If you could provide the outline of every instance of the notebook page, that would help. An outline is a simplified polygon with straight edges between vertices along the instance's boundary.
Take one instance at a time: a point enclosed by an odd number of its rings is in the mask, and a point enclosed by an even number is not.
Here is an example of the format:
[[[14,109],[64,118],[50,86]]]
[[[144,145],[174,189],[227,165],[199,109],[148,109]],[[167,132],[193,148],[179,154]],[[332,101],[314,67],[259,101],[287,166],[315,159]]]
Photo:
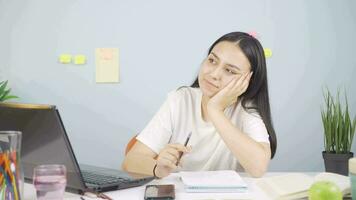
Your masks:
[[[257,182],[258,186],[262,187],[261,188],[269,193],[273,193],[273,196],[281,197],[282,196],[286,196],[302,192],[307,191],[313,182],[313,178],[304,174],[300,173],[292,173],[294,174],[289,174],[277,176],[263,178]]]
[[[351,191],[350,180],[348,176],[345,176],[333,173],[324,172],[315,176],[314,181],[314,182],[319,181],[330,181],[335,183],[341,190],[344,195],[350,193]]]
[[[230,170],[223,170],[219,171],[206,171],[190,172],[186,172],[184,171],[180,172],[181,179],[184,184],[188,186],[203,187],[224,187],[228,188],[239,187],[247,187],[247,185],[240,176],[237,172]]]

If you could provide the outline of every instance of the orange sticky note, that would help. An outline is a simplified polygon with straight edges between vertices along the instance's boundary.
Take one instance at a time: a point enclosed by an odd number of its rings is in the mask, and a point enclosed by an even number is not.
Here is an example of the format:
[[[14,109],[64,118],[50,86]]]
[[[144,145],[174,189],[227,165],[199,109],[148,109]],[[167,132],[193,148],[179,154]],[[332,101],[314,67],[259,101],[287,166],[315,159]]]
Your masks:
[[[110,48],[101,48],[100,50],[99,48],[99,53],[100,59],[106,60],[110,60],[113,59],[113,55],[114,53],[112,49]]]

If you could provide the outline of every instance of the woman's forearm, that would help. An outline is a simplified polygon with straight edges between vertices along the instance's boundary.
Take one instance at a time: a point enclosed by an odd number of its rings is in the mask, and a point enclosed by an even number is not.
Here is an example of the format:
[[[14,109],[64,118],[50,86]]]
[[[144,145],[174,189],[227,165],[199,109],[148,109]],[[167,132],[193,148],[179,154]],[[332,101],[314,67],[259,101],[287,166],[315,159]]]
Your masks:
[[[242,166],[248,173],[255,177],[259,177],[263,175],[267,169],[270,158],[270,150],[261,144],[255,141],[233,125],[231,121],[225,116],[223,112],[215,109],[208,109],[210,119],[216,128],[225,143]]]
[[[136,153],[131,153],[129,152],[126,156],[124,161],[122,165],[123,170],[127,171],[128,172],[138,173],[142,174],[153,175],[153,169],[156,163],[156,161],[155,159],[144,154]]]

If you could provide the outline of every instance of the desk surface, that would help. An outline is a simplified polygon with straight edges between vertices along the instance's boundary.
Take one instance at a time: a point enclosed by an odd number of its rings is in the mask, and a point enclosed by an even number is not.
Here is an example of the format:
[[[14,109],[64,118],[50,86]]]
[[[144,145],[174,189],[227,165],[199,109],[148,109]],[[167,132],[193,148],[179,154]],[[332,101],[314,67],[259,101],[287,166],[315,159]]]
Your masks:
[[[229,193],[186,193],[177,173],[173,173],[167,177],[159,180],[155,180],[147,184],[175,184],[176,196],[176,200],[225,200],[248,199],[262,199],[266,200],[270,199],[261,189],[257,187],[255,183],[258,178],[252,178],[243,173],[244,174],[240,174],[248,185],[249,189],[249,194]],[[127,189],[114,191],[104,193],[116,200],[128,200],[126,199],[135,200],[142,200],[144,195],[145,186],[138,187],[132,188]],[[35,199],[35,190],[32,184],[25,184],[24,192],[25,192],[24,200],[31,200]],[[66,192],[65,197],[66,200],[80,200],[80,196],[75,194],[67,193]],[[264,177],[271,176],[281,175],[286,173],[275,172],[271,172],[264,175]],[[317,172],[308,172],[307,175],[313,176],[317,174]],[[84,197],[85,199],[89,200],[93,200],[96,198]]]

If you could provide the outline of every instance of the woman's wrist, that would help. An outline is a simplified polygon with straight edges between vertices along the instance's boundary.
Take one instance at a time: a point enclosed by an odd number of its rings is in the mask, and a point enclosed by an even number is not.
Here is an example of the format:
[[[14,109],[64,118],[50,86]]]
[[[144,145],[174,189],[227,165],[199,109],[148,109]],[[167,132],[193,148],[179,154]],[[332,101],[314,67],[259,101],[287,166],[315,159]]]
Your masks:
[[[224,110],[219,108],[216,106],[212,105],[208,105],[207,107],[207,111],[210,118],[214,116],[215,115],[216,115],[220,113],[224,113]]]
[[[210,101],[210,102],[207,103],[207,107],[206,107],[209,113],[209,111],[215,111],[222,110],[224,109],[219,108],[219,106],[214,103]]]
[[[213,126],[216,126],[218,122],[219,124],[221,121],[221,119],[226,117],[224,113],[225,112],[218,109],[210,108],[209,110],[208,108],[208,113],[210,121],[215,125]]]

